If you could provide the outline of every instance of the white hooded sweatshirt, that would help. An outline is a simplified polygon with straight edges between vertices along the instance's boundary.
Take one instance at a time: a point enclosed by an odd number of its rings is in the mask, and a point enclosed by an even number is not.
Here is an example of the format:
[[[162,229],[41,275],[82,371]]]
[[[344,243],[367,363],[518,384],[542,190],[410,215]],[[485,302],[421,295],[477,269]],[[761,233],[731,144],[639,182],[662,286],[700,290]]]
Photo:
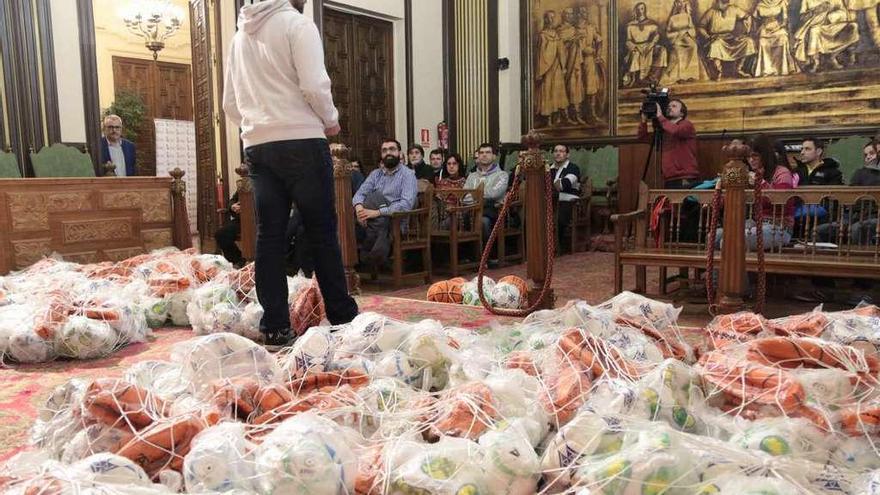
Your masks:
[[[316,138],[325,138],[325,129],[338,125],[339,114],[332,100],[330,79],[325,68],[322,42],[315,24],[291,6],[289,0],[272,0],[242,7],[238,21],[238,31],[233,38],[225,76],[223,107],[227,116],[241,131],[244,148],[270,142]]]

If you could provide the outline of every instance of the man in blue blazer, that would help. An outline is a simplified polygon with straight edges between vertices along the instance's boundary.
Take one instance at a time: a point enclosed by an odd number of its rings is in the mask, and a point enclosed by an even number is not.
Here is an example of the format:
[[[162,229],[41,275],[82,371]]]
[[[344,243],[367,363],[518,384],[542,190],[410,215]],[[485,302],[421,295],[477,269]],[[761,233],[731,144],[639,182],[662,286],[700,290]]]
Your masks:
[[[135,146],[132,142],[122,138],[122,120],[119,116],[111,114],[105,117],[103,123],[103,132],[104,136],[101,141],[101,165],[111,162],[116,166],[116,175],[120,177],[127,176],[134,176],[136,173],[136,157]]]

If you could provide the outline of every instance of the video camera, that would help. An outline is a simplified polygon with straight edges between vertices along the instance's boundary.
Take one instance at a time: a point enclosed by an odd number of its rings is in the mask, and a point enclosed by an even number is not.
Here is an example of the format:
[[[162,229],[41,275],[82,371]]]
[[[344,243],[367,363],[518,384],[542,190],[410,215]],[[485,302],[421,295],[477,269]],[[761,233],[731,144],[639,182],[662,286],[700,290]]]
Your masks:
[[[662,88],[658,90],[656,83],[651,83],[648,89],[643,89],[642,92],[646,95],[641,107],[640,113],[649,119],[653,119],[657,117],[657,113],[656,106],[659,105],[661,112],[665,115],[667,111],[670,100],[670,90],[667,88]]]

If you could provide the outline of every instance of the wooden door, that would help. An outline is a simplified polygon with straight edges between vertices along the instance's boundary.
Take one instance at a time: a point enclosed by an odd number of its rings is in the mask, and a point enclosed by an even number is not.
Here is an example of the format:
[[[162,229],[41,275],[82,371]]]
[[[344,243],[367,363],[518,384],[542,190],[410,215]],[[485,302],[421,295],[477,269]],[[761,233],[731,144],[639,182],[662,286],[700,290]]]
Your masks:
[[[366,173],[375,167],[379,159],[379,149],[383,139],[394,136],[393,31],[392,23],[370,17],[339,12],[331,9],[324,9],[324,41],[326,65],[332,81],[334,102],[339,110],[342,132],[336,140],[352,147],[352,156],[359,157]]]
[[[213,252],[213,235],[216,229],[216,197],[215,178],[217,174],[217,158],[215,142],[214,110],[210,27],[209,22],[209,6],[207,0],[190,0],[191,41],[192,51],[194,100],[197,158],[197,224],[203,252]]]
[[[193,117],[191,69],[190,65],[113,56],[114,91],[117,96],[122,92],[132,92],[137,94],[143,99],[145,106],[144,122],[135,141],[136,146],[138,175],[152,176],[156,174],[154,118],[192,121]]]

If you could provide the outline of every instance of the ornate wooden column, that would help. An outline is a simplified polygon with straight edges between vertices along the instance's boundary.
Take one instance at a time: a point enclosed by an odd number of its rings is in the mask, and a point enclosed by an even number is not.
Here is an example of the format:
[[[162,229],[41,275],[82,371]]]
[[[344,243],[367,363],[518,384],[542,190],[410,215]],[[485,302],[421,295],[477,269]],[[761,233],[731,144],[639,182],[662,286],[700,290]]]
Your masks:
[[[746,210],[745,192],[748,185],[748,168],[745,161],[750,149],[743,145],[729,145],[722,148],[727,160],[721,178],[724,197],[723,239],[720,264],[721,268],[719,284],[719,311],[724,314],[740,311],[744,306],[743,298],[747,281],[746,272],[745,218]]]
[[[547,276],[547,261],[551,255],[547,237],[548,220],[547,215],[545,183],[545,177],[547,173],[547,165],[540,148],[542,136],[534,131],[531,131],[522,138],[522,142],[528,149],[519,155],[518,168],[523,173],[528,184],[524,201],[526,245],[527,273],[533,284],[529,290],[529,305],[534,304],[539,297]],[[547,292],[537,309],[550,309],[554,307],[555,296],[551,286]]]
[[[248,164],[245,162],[235,169],[240,178],[236,182],[240,209],[240,240],[242,256],[245,260],[252,261],[255,259],[256,231],[256,216],[252,186],[248,176],[249,172]]]
[[[355,268],[357,261],[357,250],[354,221],[354,211],[352,203],[351,176],[349,157],[350,148],[342,144],[335,143],[330,145],[333,163],[333,169],[336,213],[337,213],[337,232],[349,291],[352,295],[360,293],[359,276]]]
[[[184,171],[177,167],[168,173],[173,179],[171,187],[173,211],[173,222],[172,241],[175,247],[182,250],[187,249],[192,247],[192,239],[190,232],[189,218],[186,206],[186,183],[181,179],[185,175]],[[115,165],[110,171],[115,175]]]

